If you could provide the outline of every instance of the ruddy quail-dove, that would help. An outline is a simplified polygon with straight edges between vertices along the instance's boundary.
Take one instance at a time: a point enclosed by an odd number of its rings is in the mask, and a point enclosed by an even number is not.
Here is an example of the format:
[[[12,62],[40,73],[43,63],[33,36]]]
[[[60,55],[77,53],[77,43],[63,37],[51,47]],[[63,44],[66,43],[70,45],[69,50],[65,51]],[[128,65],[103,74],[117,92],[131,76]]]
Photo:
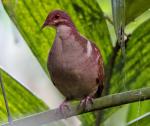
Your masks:
[[[104,77],[104,69],[103,60],[99,50],[94,43],[82,36],[77,30],[71,19],[68,15],[68,14],[63,11],[59,10],[55,10],[51,12],[50,12],[47,17],[42,27],[43,28],[47,26],[51,26],[55,28],[56,28],[56,36],[48,57],[48,69],[51,79],[53,83],[58,89],[66,98],[64,102],[60,105],[60,108],[66,105],[66,102],[70,100],[76,99],[80,99],[82,104],[86,106],[88,102],[92,102],[92,99],[101,95],[103,89]]]

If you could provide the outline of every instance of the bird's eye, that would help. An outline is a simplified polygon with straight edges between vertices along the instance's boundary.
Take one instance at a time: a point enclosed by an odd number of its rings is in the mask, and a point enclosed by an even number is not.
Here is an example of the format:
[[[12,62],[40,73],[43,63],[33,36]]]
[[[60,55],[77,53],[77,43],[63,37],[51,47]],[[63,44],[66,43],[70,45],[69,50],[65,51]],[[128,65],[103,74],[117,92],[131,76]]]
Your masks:
[[[55,19],[58,19],[60,16],[61,15],[55,15]]]

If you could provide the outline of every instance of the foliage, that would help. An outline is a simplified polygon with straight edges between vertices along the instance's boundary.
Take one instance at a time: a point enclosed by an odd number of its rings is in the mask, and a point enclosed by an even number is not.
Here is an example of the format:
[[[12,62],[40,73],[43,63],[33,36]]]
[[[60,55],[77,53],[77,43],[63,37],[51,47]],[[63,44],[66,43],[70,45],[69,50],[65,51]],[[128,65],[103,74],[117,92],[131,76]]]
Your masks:
[[[2,75],[2,80],[4,84],[5,89],[7,98],[9,102],[8,101],[10,109],[13,119],[15,119],[26,116],[40,112],[41,112],[48,109],[48,108],[44,103],[25,88],[18,83],[20,82],[18,82],[9,75],[0,69],[0,71]],[[0,123],[8,121],[7,120],[7,115],[4,101],[1,89],[0,91]]]
[[[56,9],[62,9],[69,13],[71,16],[80,33],[81,33],[91,40],[97,44],[100,49],[105,63],[106,69],[110,67],[110,58],[114,52],[112,44],[110,38],[104,15],[98,3],[100,0],[95,1],[89,0],[77,0],[73,1],[69,0],[33,0],[18,0],[16,3],[16,0],[3,0],[3,4],[8,14],[19,30],[34,54],[39,61],[44,70],[47,71],[46,65],[48,52],[52,45],[55,35],[54,30],[50,29],[45,29],[44,31],[40,31],[40,27],[41,27],[49,11]],[[112,77],[110,83],[110,93],[120,92],[124,90],[134,89],[149,86],[149,75],[150,67],[149,60],[150,56],[148,55],[150,51],[149,41],[150,41],[149,33],[150,31],[150,21],[148,20],[139,26],[131,35],[129,39],[126,44],[126,58],[125,67],[122,61],[122,57],[120,49],[116,54],[115,64],[112,69]],[[140,15],[150,8],[150,1],[136,0],[126,0],[126,22],[127,26],[132,21],[134,21],[136,17]],[[126,116],[126,120],[128,121],[133,119],[140,115],[150,111],[149,105],[149,101],[145,102],[141,102],[132,104],[125,109],[128,109],[128,113]],[[81,116],[84,124],[92,125],[94,121],[94,115],[89,114],[85,117]],[[108,117],[112,117],[114,112],[118,111],[120,108],[116,108],[110,109],[105,111],[105,115],[103,119],[103,123]],[[144,123],[142,126],[149,125]],[[44,105],[40,108],[45,108]],[[21,105],[24,107],[25,103]],[[139,108],[139,103],[141,104]],[[125,74],[122,72],[125,71]]]

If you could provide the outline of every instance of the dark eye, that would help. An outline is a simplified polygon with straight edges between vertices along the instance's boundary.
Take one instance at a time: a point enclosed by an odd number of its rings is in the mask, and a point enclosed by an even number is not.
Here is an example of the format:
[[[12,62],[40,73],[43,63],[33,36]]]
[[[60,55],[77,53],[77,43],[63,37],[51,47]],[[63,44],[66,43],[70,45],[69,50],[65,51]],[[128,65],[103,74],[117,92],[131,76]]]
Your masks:
[[[61,16],[57,14],[56,16],[55,14],[55,19],[57,19]]]

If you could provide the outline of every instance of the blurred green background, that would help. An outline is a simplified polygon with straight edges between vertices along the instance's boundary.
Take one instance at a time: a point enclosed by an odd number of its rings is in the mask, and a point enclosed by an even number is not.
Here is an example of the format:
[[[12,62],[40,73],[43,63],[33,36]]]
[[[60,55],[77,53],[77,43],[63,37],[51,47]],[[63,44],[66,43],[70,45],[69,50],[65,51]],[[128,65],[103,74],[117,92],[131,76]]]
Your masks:
[[[125,20],[126,24],[125,28],[125,32],[129,39],[126,44],[126,58],[125,62],[122,62],[123,57],[122,56],[121,49],[115,50],[117,42],[113,24],[111,24],[110,19],[112,22],[111,0],[76,0],[74,1],[68,0],[3,0],[0,4],[0,69],[5,86],[9,104],[13,119],[17,119],[40,112],[48,110],[50,108],[54,108],[58,106],[64,98],[53,85],[48,75],[46,65],[48,53],[52,45],[54,39],[55,31],[54,29],[46,29],[40,32],[40,28],[49,12],[55,9],[61,9],[66,11],[70,15],[76,26],[79,32],[94,42],[100,48],[104,61],[107,81],[109,94],[150,86],[150,54],[149,56],[150,48],[150,0],[142,1],[144,0],[126,0],[125,13]],[[150,101],[139,102],[104,110],[101,123],[101,126],[126,126],[131,121],[145,114],[150,112]],[[59,122],[54,125],[69,125],[95,126],[95,114],[89,113],[71,119],[71,124],[68,119],[63,122]],[[0,123],[3,123],[7,121],[7,115],[2,94],[0,89]],[[149,115],[135,123],[131,126],[150,126],[150,113]]]

